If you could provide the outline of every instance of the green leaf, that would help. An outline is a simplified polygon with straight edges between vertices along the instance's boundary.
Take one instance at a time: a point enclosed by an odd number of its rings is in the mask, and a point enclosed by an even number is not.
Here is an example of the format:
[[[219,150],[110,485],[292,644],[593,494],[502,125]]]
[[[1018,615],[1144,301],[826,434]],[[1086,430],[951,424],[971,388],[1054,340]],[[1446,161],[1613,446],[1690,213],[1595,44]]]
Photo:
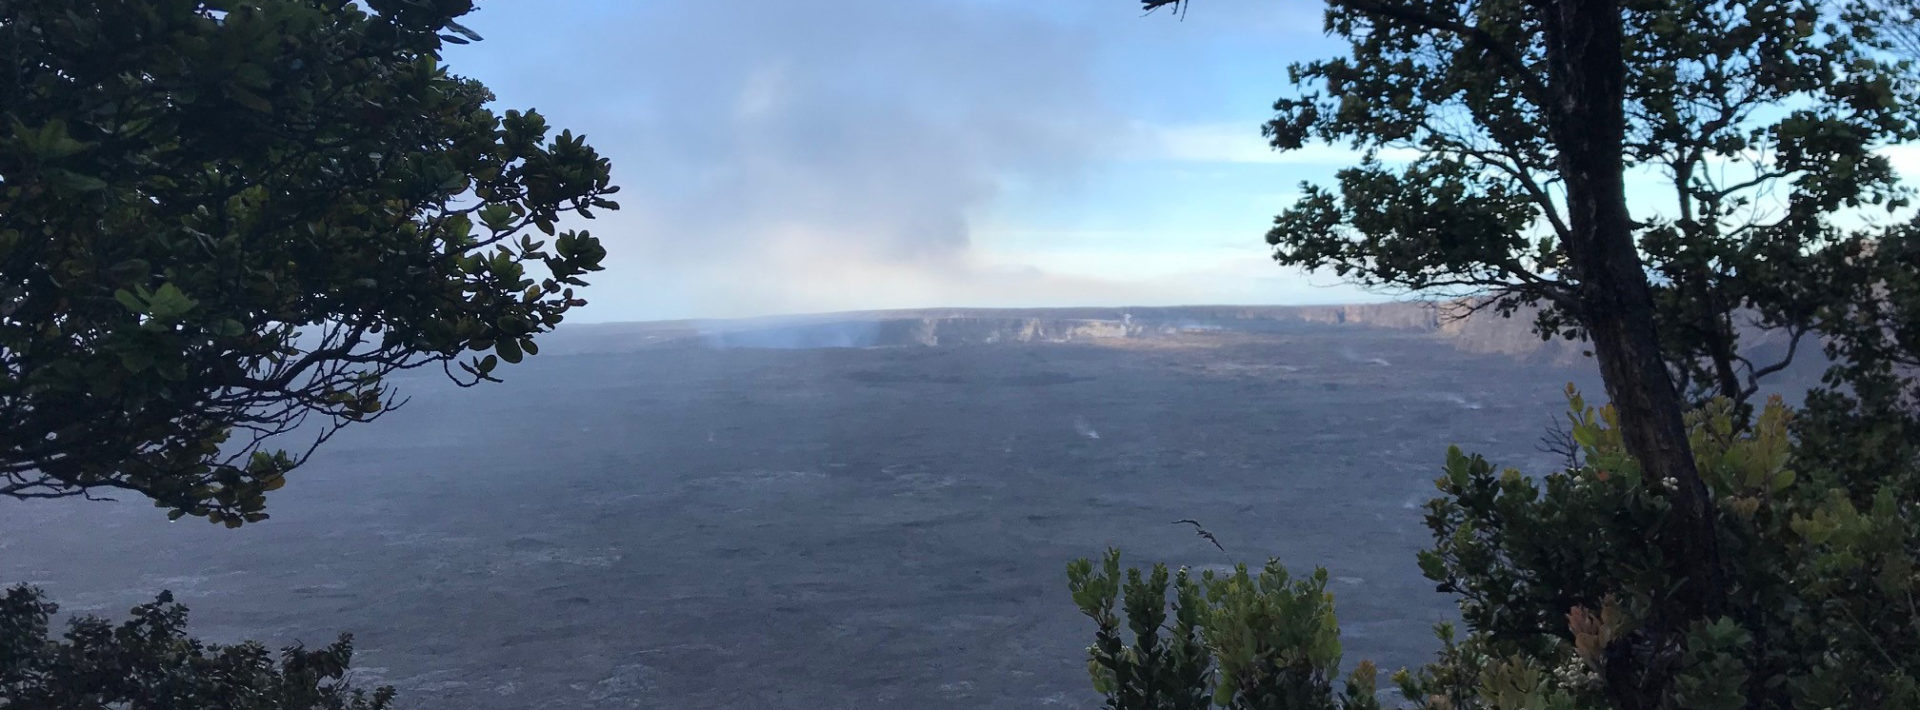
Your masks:
[[[1446,578],[1446,569],[1444,561],[1440,555],[1428,550],[1423,550],[1418,553],[1417,558],[1418,567],[1426,578],[1433,581],[1439,581]]]
[[[122,364],[129,372],[138,373],[146,370],[154,364],[154,354],[149,350],[137,348],[120,351],[119,358]]]
[[[235,85],[227,85],[226,90],[227,95],[237,103],[246,108],[259,113],[270,113],[274,110],[272,104],[264,98],[245,88]]]
[[[474,31],[453,20],[448,20],[445,24],[446,29],[456,32],[468,39],[472,41],[482,41],[482,37]]]
[[[510,227],[514,216],[510,207],[504,204],[494,203],[482,208],[478,213],[483,224],[493,231],[504,231]]]
[[[137,258],[123,261],[109,268],[109,272],[119,278],[130,280],[141,280],[149,276],[152,270],[150,262],[146,260]]]
[[[1573,428],[1571,433],[1574,440],[1583,447],[1590,448],[1596,447],[1598,442],[1598,431],[1591,426],[1581,425]]]
[[[70,190],[81,192],[92,192],[105,189],[108,185],[105,181],[97,177],[78,173],[64,169],[55,169],[48,172],[55,184]]]
[[[501,359],[511,364],[518,363],[522,360],[522,352],[517,342],[511,338],[503,338],[495,345],[495,351]]]
[[[129,291],[124,289],[115,290],[114,298],[130,311],[136,314],[145,314],[147,311],[147,307],[136,295]]]
[[[184,315],[198,304],[188,297],[171,281],[155,290],[148,303],[149,314],[162,321],[171,321]]]
[[[1794,471],[1790,469],[1786,469],[1778,472],[1774,475],[1771,481],[1771,492],[1778,494],[1786,491],[1791,488],[1796,479],[1796,475]]]

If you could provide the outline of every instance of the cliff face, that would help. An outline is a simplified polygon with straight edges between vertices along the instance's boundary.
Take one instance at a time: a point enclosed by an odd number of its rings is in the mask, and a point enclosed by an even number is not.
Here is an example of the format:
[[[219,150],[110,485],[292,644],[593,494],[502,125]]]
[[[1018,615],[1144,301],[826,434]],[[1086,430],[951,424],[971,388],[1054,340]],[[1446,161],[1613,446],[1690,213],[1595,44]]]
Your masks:
[[[790,349],[830,347],[882,347],[979,345],[1000,343],[1065,342],[1147,336],[1146,329],[1123,319],[1106,319],[947,315],[880,318],[857,318],[759,326],[730,324],[711,325],[693,339],[707,347],[736,347]]]
[[[1577,344],[1544,343],[1531,332],[1528,318],[1503,319],[1489,313],[1464,320],[1450,318],[1442,308],[1423,302],[1290,307],[1264,306],[1200,306],[1143,308],[969,309],[858,312],[733,320],[611,324],[565,330],[563,349],[601,352],[660,347],[751,348],[777,349],[972,346],[1017,343],[1101,342],[1128,339],[1169,339],[1227,333],[1272,333],[1304,327],[1348,327],[1381,328],[1428,333],[1466,351],[1564,359],[1578,356]]]
[[[1469,353],[1510,356],[1544,364],[1577,365],[1586,360],[1584,342],[1542,339],[1532,331],[1532,312],[1522,312],[1509,319],[1488,311],[1462,319],[1454,308],[1428,301],[1324,306],[1201,306],[1130,308],[997,309],[937,309],[837,313],[730,320],[629,323],[568,327],[542,344],[554,353],[613,353],[655,348],[708,349],[784,349],[983,346],[1025,343],[1116,343],[1146,340],[1202,342],[1226,337],[1272,335],[1308,328],[1370,328],[1398,330],[1430,337]],[[1772,363],[1786,353],[1787,343],[1783,333],[1742,327],[1740,350],[1759,363]],[[1825,367],[1816,342],[1803,342],[1790,376],[1812,379]]]

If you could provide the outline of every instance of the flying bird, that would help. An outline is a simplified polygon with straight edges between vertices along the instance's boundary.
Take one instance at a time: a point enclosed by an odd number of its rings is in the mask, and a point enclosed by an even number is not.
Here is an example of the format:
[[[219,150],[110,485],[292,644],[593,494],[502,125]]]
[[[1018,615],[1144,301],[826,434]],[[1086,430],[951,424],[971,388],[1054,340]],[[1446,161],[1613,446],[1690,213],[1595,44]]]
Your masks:
[[[1177,18],[1184,19],[1186,0],[1140,0],[1145,14],[1151,14],[1163,6],[1172,5],[1174,14]]]
[[[1198,521],[1190,519],[1175,520],[1172,524],[1177,525],[1184,524],[1191,525],[1194,529],[1197,535],[1205,539],[1217,548],[1224,553],[1226,550],[1212,533],[1203,527]]]

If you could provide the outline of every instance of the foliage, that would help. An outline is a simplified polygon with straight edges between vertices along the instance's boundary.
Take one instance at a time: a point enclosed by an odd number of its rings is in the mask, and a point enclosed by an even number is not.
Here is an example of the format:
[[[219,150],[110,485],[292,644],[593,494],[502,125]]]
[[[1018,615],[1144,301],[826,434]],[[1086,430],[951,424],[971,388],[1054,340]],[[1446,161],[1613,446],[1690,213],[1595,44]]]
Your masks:
[[[1775,397],[1747,422],[1730,399],[1718,398],[1687,416],[1693,454],[1712,491],[1732,584],[1722,614],[1712,619],[1669,619],[1680,584],[1648,534],[1669,523],[1673,483],[1648,477],[1625,450],[1612,407],[1591,407],[1569,387],[1571,434],[1578,448],[1568,469],[1532,477],[1451,448],[1425,518],[1436,543],[1418,558],[1423,574],[1456,597],[1468,635],[1459,639],[1449,624],[1437,629],[1444,647],[1434,664],[1394,676],[1401,693],[1418,707],[1436,710],[1532,710],[1625,707],[1619,687],[1653,689],[1659,708],[1778,710],[1817,707],[1895,708],[1920,706],[1920,609],[1914,600],[1920,593],[1920,521],[1911,502],[1920,479],[1920,439],[1906,438],[1898,455],[1865,470],[1795,453],[1801,432],[1853,428],[1852,414],[1823,404],[1800,421]],[[1296,673],[1325,698],[1324,678],[1339,658],[1331,605],[1324,602],[1323,576],[1287,585],[1284,569],[1251,586],[1243,571],[1229,585],[1203,577],[1211,607],[1176,628],[1175,638],[1191,638],[1195,624],[1206,645],[1200,661],[1181,655],[1187,666],[1212,667],[1224,679],[1252,647],[1282,659],[1302,659],[1321,676]],[[1119,645],[1109,604],[1118,574],[1118,555],[1111,552],[1101,575],[1083,560],[1071,569],[1076,601],[1102,628],[1095,668],[1110,668],[1110,658],[1147,658]],[[1135,628],[1156,628],[1164,568],[1145,580],[1130,570],[1126,610]],[[1175,584],[1179,610],[1198,599],[1183,574]],[[1195,707],[1128,704],[1108,686],[1110,708]],[[1648,631],[1666,623],[1682,623],[1686,633],[1673,637]],[[1333,707],[1323,702],[1283,707]]]
[[[1209,706],[1214,672],[1199,633],[1203,616],[1208,613],[1204,590],[1191,579],[1186,569],[1180,569],[1173,580],[1172,627],[1168,627],[1168,570],[1159,564],[1144,578],[1139,569],[1128,569],[1124,583],[1120,582],[1118,550],[1109,550],[1097,573],[1091,560],[1079,559],[1068,565],[1069,588],[1076,605],[1097,624],[1095,643],[1089,647],[1089,670],[1096,689],[1107,697],[1109,708],[1139,708],[1143,710],[1195,710]],[[1121,610],[1135,643],[1127,645],[1114,604],[1123,597]]]
[[[229,646],[205,644],[184,635],[188,611],[163,592],[154,602],[133,608],[131,619],[116,626],[94,616],[72,619],[62,639],[49,639],[49,620],[58,610],[31,587],[14,587],[0,597],[0,706],[12,708],[128,708],[132,710],[188,708],[231,710],[384,710],[391,707],[392,689],[384,687],[368,692],[351,687],[346,678],[353,653],[350,636],[315,651],[294,646],[282,650],[277,661],[268,650],[252,642]]]
[[[1912,251],[1911,229],[1878,227],[1875,219],[1909,204],[1911,195],[1879,148],[1920,138],[1920,91],[1906,62],[1891,58],[1885,3],[1740,0],[1623,0],[1626,128],[1621,157],[1634,184],[1632,239],[1651,277],[1661,352],[1679,386],[1702,400],[1722,395],[1742,404],[1757,392],[1760,378],[1789,364],[1811,332],[1845,345],[1867,314],[1875,325],[1911,330],[1920,313],[1909,306],[1869,315],[1850,296],[1911,271],[1890,260],[1857,258],[1878,245]],[[1279,100],[1265,131],[1276,149],[1297,149],[1313,141],[1354,145],[1368,156],[1327,186],[1305,185],[1303,198],[1279,215],[1267,238],[1279,263],[1329,271],[1361,284],[1389,289],[1473,295],[1504,314],[1537,304],[1541,334],[1585,334],[1594,315],[1578,298],[1583,272],[1568,249],[1577,218],[1567,198],[1568,164],[1551,127],[1555,82],[1548,72],[1548,4],[1485,0],[1329,0],[1325,29],[1348,40],[1348,55],[1291,66],[1300,94]],[[1738,333],[1746,324],[1779,331],[1792,347],[1768,353],[1744,348]],[[1379,156],[1397,148],[1420,156],[1401,166]]]
[[[1920,646],[1914,634],[1920,530],[1905,492],[1920,478],[1920,458],[1865,477],[1793,454],[1789,411],[1775,398],[1743,428],[1730,401],[1718,399],[1688,417],[1695,456],[1715,495],[1719,527],[1734,583],[1721,617],[1693,621],[1683,641],[1653,650],[1654,664],[1624,663],[1626,646],[1655,642],[1643,629],[1670,609],[1675,579],[1663,571],[1658,548],[1644,544],[1645,532],[1661,524],[1670,493],[1667,481],[1644,480],[1621,446],[1608,409],[1593,410],[1573,394],[1574,436],[1581,442],[1578,466],[1534,479],[1453,450],[1427,518],[1437,546],[1421,556],[1421,567],[1442,589],[1460,595],[1462,615],[1484,654],[1578,662],[1580,683],[1558,682],[1551,691],[1581,699],[1581,707],[1603,707],[1603,686],[1620,684],[1667,689],[1668,706],[1695,708],[1910,707],[1920,702]],[[1481,707],[1513,707],[1482,698]]]
[[[1271,561],[1256,576],[1243,564],[1226,576],[1206,570],[1196,582],[1184,567],[1170,577],[1165,565],[1155,565],[1147,575],[1129,568],[1122,582],[1119,551],[1110,549],[1096,572],[1091,560],[1079,559],[1068,566],[1069,586],[1076,605],[1097,624],[1096,641],[1088,650],[1093,686],[1106,697],[1106,707],[1130,710],[1197,710],[1212,705],[1245,710],[1376,709],[1374,667],[1363,661],[1347,679],[1342,694],[1335,695],[1332,682],[1341,660],[1339,632],[1324,568],[1303,579],[1294,579],[1278,561]],[[1129,646],[1121,629],[1122,617],[1134,641]]]
[[[1366,157],[1280,214],[1268,236],[1277,260],[1388,289],[1468,295],[1467,308],[1511,315],[1536,305],[1540,334],[1588,338],[1613,405],[1592,409],[1573,392],[1568,468],[1534,477],[1452,450],[1427,517],[1436,545],[1419,559],[1423,573],[1460,599],[1465,637],[1442,626],[1442,657],[1428,667],[1396,676],[1403,694],[1421,708],[1568,709],[1907,707],[1920,706],[1913,502],[1920,489],[1920,223],[1899,223],[1911,197],[1880,148],[1920,138],[1920,90],[1909,51],[1911,6],[1887,1],[1633,0],[1328,0],[1326,30],[1347,40],[1349,55],[1291,67],[1302,93],[1279,101],[1265,132],[1278,150],[1298,149],[1313,141],[1353,145]],[[1817,341],[1832,365],[1797,419],[1777,399],[1754,411],[1760,379],[1787,366]],[[1742,336],[1743,327],[1779,331],[1786,346],[1772,353]],[[1393,165],[1381,153],[1399,148],[1419,156]],[[1628,179],[1656,189],[1653,201],[1626,189]]]
[[[1907,0],[1873,0],[1869,6],[1878,12],[1876,29],[1887,36],[1892,47],[1902,55],[1911,58],[1920,58],[1920,5]]]
[[[595,237],[557,227],[563,217],[612,208],[608,163],[572,132],[553,134],[535,111],[494,114],[486,87],[450,74],[438,58],[442,43],[478,39],[454,19],[472,9],[467,0],[244,0],[221,2],[188,0],[0,0],[0,54],[13,62],[0,76],[0,433],[0,493],[17,498],[74,496],[118,489],[149,497],[175,517],[191,515],[234,526],[264,518],[265,495],[340,426],[373,419],[398,401],[385,377],[401,369],[440,365],[464,385],[490,379],[497,365],[538,352],[534,339],[584,302],[574,292],[605,254]],[[289,434],[302,438],[290,451],[275,444]]]

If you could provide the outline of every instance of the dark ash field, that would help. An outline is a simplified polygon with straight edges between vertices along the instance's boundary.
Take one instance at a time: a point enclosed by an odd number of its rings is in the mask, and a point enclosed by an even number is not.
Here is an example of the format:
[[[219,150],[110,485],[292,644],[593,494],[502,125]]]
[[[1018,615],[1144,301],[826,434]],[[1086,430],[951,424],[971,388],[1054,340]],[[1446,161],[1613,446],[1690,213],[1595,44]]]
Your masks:
[[[195,521],[169,522],[142,503],[0,503],[0,582],[40,584],[69,611],[120,615],[164,588],[194,608],[196,633],[210,639],[320,644],[342,629],[356,633],[360,681],[399,685],[406,705],[421,708],[1095,708],[1084,670],[1090,626],[1066,598],[1064,563],[1118,545],[1130,560],[1216,568],[1276,556],[1301,571],[1323,563],[1334,577],[1349,661],[1371,657],[1387,668],[1421,662],[1432,647],[1429,627],[1453,608],[1418,575],[1412,555],[1427,541],[1419,509],[1449,443],[1537,472],[1554,460],[1534,448],[1570,380],[1597,390],[1584,362],[1539,354],[1472,353],[1505,347],[1389,311],[1164,309],[1151,312],[872,314],[796,321],[570,327],[501,385],[460,391],[425,373],[402,383],[413,402],[374,425],[343,432],[271,501],[272,520],[233,532]],[[1226,555],[1172,520],[1201,519],[1228,549]]]

